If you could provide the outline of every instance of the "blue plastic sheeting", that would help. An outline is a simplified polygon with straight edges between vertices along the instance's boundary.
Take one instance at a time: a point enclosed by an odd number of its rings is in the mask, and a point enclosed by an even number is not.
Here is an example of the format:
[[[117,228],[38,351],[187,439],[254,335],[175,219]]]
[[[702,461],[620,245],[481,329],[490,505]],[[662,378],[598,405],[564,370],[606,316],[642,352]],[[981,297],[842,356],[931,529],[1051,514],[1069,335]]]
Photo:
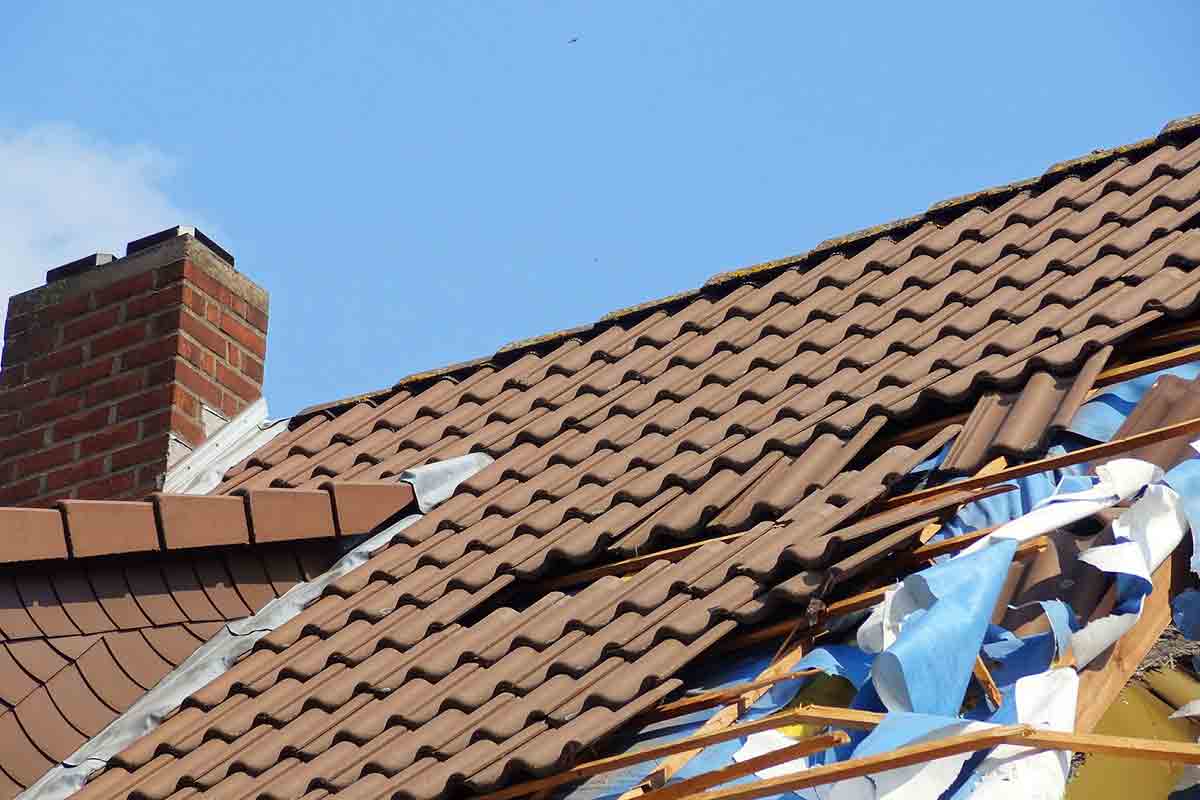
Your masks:
[[[1193,547],[1190,567],[1192,572],[1200,574],[1200,458],[1192,458],[1177,465],[1166,474],[1165,482],[1180,495],[1180,499],[1191,530]]]
[[[1200,639],[1200,591],[1189,589],[1180,594],[1172,601],[1173,621],[1182,634],[1190,640]]]
[[[1074,479],[1085,476],[1086,465],[1077,465],[1058,470],[1051,470],[1011,481],[1017,485],[1017,489],[963,505],[952,519],[946,523],[934,538],[942,539],[1009,522],[1029,512],[1040,502],[1060,491],[1075,491],[1083,486],[1073,486]],[[1047,456],[1061,455],[1074,448],[1067,448],[1060,441],[1049,449]]]
[[[999,540],[975,553],[935,565],[905,579],[903,591],[909,590],[932,598],[932,602],[906,616],[896,641],[876,658],[872,671],[876,688],[889,710],[948,716],[957,715],[971,677],[973,667],[988,628],[990,618],[1006,579],[1017,544],[1014,540]]]
[[[1072,421],[1069,430],[1097,441],[1106,441],[1110,439],[1142,397],[1153,385],[1158,378],[1167,375],[1173,375],[1189,381],[1200,377],[1200,360],[1129,380],[1106,388],[1093,400],[1083,405]]]

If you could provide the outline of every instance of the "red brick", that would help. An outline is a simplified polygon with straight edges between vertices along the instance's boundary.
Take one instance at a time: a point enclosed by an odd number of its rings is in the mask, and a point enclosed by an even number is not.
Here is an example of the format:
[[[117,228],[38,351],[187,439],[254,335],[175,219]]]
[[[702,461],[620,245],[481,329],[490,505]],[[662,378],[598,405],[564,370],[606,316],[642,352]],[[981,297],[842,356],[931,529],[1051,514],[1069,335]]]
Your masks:
[[[212,324],[219,327],[221,315],[221,307],[218,301],[212,300],[207,300],[205,308],[205,319]]]
[[[256,400],[260,393],[260,388],[232,369],[222,363],[217,365],[217,378],[221,384],[239,396],[242,400],[251,401]]]
[[[184,284],[177,283],[150,294],[131,299],[125,305],[125,320],[129,321],[143,317],[147,315],[180,305],[183,301],[186,293]]]
[[[155,270],[155,280],[156,286],[161,287],[171,284],[183,278],[187,275],[191,268],[190,262],[181,260]]]
[[[56,382],[55,390],[57,394],[64,394],[85,385],[108,377],[112,372],[114,360],[110,357],[106,357],[80,367],[64,371],[55,378]]]
[[[25,382],[27,365],[23,363],[0,369],[0,389],[12,388]]]
[[[18,483],[13,483],[0,487],[0,505],[13,505],[24,503],[38,495],[41,489],[41,475]]]
[[[46,475],[45,487],[47,491],[55,491],[74,484],[97,478],[104,474],[104,458],[97,458],[91,460],[70,465],[51,472]]]
[[[97,308],[102,307],[118,301],[136,296],[153,289],[155,284],[155,276],[153,271],[147,271],[143,273],[125,278],[101,289],[96,289],[94,293]]]
[[[194,418],[187,415],[179,409],[171,409],[171,429],[195,447],[203,443],[207,437],[203,428]]]
[[[0,390],[0,411],[22,410],[37,402],[49,397],[51,383],[48,379],[27,383],[14,389]]]
[[[229,391],[223,395],[220,408],[227,418],[232,418],[238,414],[244,407],[246,403],[241,402],[238,397]]]
[[[83,360],[83,346],[75,346],[51,353],[29,363],[28,368],[28,374],[30,379],[38,378],[54,372],[80,365]]]
[[[19,426],[19,413],[10,413],[12,414],[0,415],[0,436],[8,436],[15,432]],[[0,476],[0,483],[3,483],[3,476]]]
[[[240,367],[242,372],[253,381],[261,387],[264,377],[264,368],[262,363],[247,354],[242,354]]]
[[[53,427],[52,436],[55,441],[60,441],[78,436],[82,434],[101,429],[108,424],[111,407],[106,406],[88,411],[79,415],[60,420]]]
[[[165,431],[172,431],[181,436],[192,446],[199,446],[206,438],[202,426],[197,422],[194,415],[189,415],[175,406],[167,411],[141,419],[141,437],[146,438]]]
[[[227,357],[229,348],[227,339],[215,329],[207,325],[204,321],[185,310],[181,315],[179,322],[179,326],[186,334],[223,359]]]
[[[217,299],[223,306],[230,306],[232,301],[232,291],[217,279],[204,270],[188,262],[189,269],[186,274],[186,278],[208,296]]]
[[[206,301],[204,295],[194,287],[184,283],[178,284],[181,287],[183,302],[189,309],[199,317],[203,318],[205,311]]]
[[[153,386],[173,381],[175,372],[175,359],[170,359],[151,365],[146,371],[147,378],[146,383],[147,386]]]
[[[80,410],[83,405],[83,398],[79,395],[68,395],[58,397],[27,410],[25,417],[27,424],[40,424],[48,421],[61,419]]]
[[[136,475],[134,471],[130,471],[108,476],[96,481],[77,487],[73,493],[76,498],[83,499],[115,499],[134,488],[136,484]]]
[[[33,325],[34,319],[34,315],[26,313],[27,314],[10,314],[5,321],[4,334],[4,338],[11,338],[26,331]]]
[[[47,449],[24,458],[17,462],[17,471],[22,474],[31,475],[44,472],[52,468],[73,461],[75,449],[74,442],[62,445]]]
[[[6,340],[3,350],[3,355],[0,359],[0,366],[6,367],[29,360],[51,351],[54,347],[57,340],[57,330],[38,330]]]
[[[23,453],[36,451],[45,446],[46,438],[46,428],[32,429],[4,439],[0,439],[0,459],[6,458]]]
[[[177,384],[172,387],[172,406],[181,410],[192,418],[198,418],[199,414],[199,401],[189,392],[183,387]]]
[[[53,325],[68,320],[86,313],[92,308],[92,297],[90,293],[84,292],[58,301],[52,305],[42,308],[37,315],[39,323],[46,325]]]
[[[139,440],[139,423],[137,419],[123,424],[107,428],[83,439],[80,443],[80,456],[84,457],[104,452],[128,445]]]
[[[148,441],[114,452],[111,456],[111,469],[115,472],[134,466],[145,464],[166,458],[168,446],[168,436],[160,435]]]
[[[216,385],[188,363],[183,361],[176,361],[176,379],[185,387],[192,391],[202,400],[217,408],[221,407],[221,393]]]
[[[141,416],[150,412],[162,410],[169,407],[171,395],[169,386],[161,386],[127,399],[118,404],[117,420],[121,421]]]
[[[261,359],[265,358],[265,340],[261,334],[236,318],[233,314],[226,312],[221,315],[220,327],[224,331],[249,351]]]
[[[90,356],[94,357],[107,353],[133,346],[146,339],[146,322],[137,322],[98,337],[90,342]]]
[[[143,376],[139,373],[123,373],[109,380],[90,387],[84,392],[86,405],[93,406],[120,398],[141,390],[143,386]]]
[[[122,369],[126,370],[140,366],[167,359],[178,353],[180,338],[178,334],[174,334],[125,353],[122,357]]]
[[[87,315],[68,323],[63,327],[63,342],[65,343],[92,336],[113,328],[119,321],[120,311],[119,307],[113,307]]]

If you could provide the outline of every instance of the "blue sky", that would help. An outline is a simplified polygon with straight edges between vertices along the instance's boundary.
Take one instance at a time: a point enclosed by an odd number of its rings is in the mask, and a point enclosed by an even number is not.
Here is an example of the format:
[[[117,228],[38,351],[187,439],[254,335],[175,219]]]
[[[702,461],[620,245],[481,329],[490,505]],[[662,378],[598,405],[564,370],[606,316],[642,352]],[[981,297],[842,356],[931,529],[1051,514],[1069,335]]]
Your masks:
[[[270,291],[272,300],[266,392],[274,417],[317,402],[389,385],[406,374],[489,353],[510,341],[588,322],[614,309],[694,287],[717,272],[804,251],[821,240],[912,213],[946,197],[1038,174],[1055,161],[1154,135],[1167,120],[1200,111],[1197,52],[1200,6],[1194,3],[825,4],[807,3],[245,3],[9,3],[0,28],[0,293],[37,286],[46,268],[100,249],[121,253],[126,240],[178,223],[197,224],[237,256],[238,267]]]

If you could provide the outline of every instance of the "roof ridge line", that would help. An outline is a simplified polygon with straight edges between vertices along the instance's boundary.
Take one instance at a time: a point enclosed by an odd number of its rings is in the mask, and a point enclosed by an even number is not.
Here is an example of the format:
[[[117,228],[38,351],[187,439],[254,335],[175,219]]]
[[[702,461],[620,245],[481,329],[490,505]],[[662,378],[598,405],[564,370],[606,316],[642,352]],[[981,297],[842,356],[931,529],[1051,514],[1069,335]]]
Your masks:
[[[956,196],[932,204],[923,212],[824,240],[807,251],[714,275],[697,288],[655,299],[607,313],[594,322],[509,343],[486,356],[408,375],[388,387],[306,407],[290,417],[289,428],[294,428],[321,412],[332,417],[361,402],[380,403],[401,390],[444,379],[457,380],[476,368],[492,364],[505,365],[520,356],[589,333],[595,333],[611,324],[668,307],[705,293],[725,290],[748,280],[814,264],[845,248],[864,249],[879,240],[926,223],[953,216],[968,206],[990,203],[998,205],[1023,191],[1047,188],[1050,184],[1085,171],[1093,172],[1116,160],[1185,136],[1200,130],[1200,113],[1168,121],[1155,136],[1115,147],[1096,149],[1085,155],[1051,164],[1041,175]]]

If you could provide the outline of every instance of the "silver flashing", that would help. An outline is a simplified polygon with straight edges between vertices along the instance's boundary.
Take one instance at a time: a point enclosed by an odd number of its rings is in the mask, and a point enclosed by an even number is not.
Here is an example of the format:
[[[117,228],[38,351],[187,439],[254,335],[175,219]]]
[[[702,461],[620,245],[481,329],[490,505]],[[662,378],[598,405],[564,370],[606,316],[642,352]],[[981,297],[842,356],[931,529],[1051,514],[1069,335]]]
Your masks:
[[[163,491],[173,493],[206,494],[221,483],[224,472],[257,450],[286,429],[287,419],[271,422],[267,420],[267,404],[263,397],[248,406],[220,429],[168,470],[164,482]]]

